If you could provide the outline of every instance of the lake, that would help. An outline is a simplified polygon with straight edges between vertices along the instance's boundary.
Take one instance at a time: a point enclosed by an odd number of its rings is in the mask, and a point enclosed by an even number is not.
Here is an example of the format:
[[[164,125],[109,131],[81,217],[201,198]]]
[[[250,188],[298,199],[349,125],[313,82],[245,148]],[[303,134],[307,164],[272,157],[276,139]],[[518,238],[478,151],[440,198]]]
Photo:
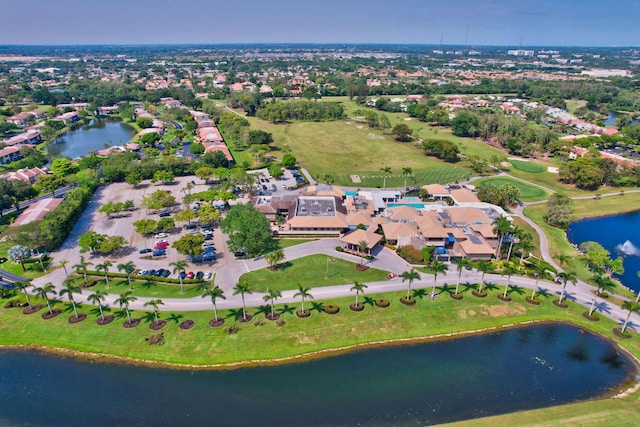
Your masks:
[[[104,148],[106,143],[109,146],[123,145],[129,142],[135,134],[135,129],[131,126],[115,118],[100,118],[92,120],[89,124],[77,130],[68,132],[60,138],[49,145],[48,150],[50,157],[65,156],[73,159],[76,158],[89,155],[91,151],[100,150]]]
[[[640,292],[640,280],[637,275],[640,270],[640,211],[604,217],[583,219],[570,224],[567,231],[567,236],[570,241],[577,245],[585,241],[597,241],[612,253],[612,257],[624,256],[623,266],[625,271],[623,275],[617,276],[625,286]]]
[[[598,397],[618,389],[622,383],[636,374],[635,366],[608,341],[572,326],[561,324],[540,324],[488,334],[428,343],[369,349],[301,363],[220,371],[204,370],[172,370],[85,361],[32,352],[7,350],[0,352],[0,425],[48,426],[53,425],[156,426],[195,425],[245,426],[250,425],[271,426],[284,425],[317,426],[386,425],[426,425],[561,404]]]
[[[606,126],[617,126],[617,119],[620,115],[622,113],[618,113],[613,111],[609,111],[608,113],[608,117],[604,122]],[[632,120],[631,124],[640,124],[640,121],[636,120]]]

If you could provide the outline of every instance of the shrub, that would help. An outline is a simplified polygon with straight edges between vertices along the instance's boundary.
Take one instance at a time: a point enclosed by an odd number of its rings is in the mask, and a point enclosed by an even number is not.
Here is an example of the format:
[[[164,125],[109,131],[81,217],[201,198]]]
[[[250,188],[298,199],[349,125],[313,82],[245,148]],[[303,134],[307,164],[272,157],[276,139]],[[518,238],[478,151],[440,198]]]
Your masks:
[[[397,249],[398,255],[410,263],[414,264],[419,263],[423,263],[425,259],[422,252],[410,245],[408,246],[404,246]]]
[[[390,301],[386,299],[376,299],[375,301],[375,305],[378,307],[382,308],[386,308],[390,306]]]
[[[286,323],[284,319],[280,319],[276,321],[276,325],[279,327],[283,327]]]
[[[335,314],[339,312],[339,306],[338,306],[334,304],[327,304],[323,306],[323,311],[328,314]]]
[[[368,255],[364,257],[366,258],[365,259],[370,261],[376,258],[372,255]]]
[[[254,324],[255,328],[256,327],[264,326],[265,324],[265,322],[263,321],[256,321]]]
[[[150,345],[155,345],[160,346],[164,344],[165,342],[164,335],[165,334],[161,332],[161,333],[151,335],[151,336],[145,338],[145,341]]]
[[[337,246],[336,249],[336,251],[340,252],[344,252],[344,248],[340,246]]]
[[[240,329],[238,326],[234,325],[233,326],[229,326],[224,329],[224,332],[230,335],[237,333]]]

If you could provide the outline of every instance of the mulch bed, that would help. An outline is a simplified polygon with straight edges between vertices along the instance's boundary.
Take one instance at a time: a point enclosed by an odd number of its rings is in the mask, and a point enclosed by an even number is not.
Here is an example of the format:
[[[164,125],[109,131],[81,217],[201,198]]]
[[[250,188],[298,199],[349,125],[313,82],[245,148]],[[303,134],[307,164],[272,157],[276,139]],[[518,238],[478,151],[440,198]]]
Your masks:
[[[182,322],[181,322],[179,326],[180,329],[183,330],[187,330],[191,329],[195,326],[195,322],[192,320],[186,320]]]
[[[458,300],[462,300],[464,296],[460,293],[456,294],[457,293],[450,292],[449,294],[452,299]]]
[[[511,302],[512,300],[513,299],[509,296],[506,297],[502,294],[500,294],[496,297],[499,299],[504,302]]]
[[[101,326],[103,325],[107,325],[113,322],[115,318],[113,315],[106,315],[108,316],[104,316],[104,319],[101,317],[96,320],[96,323]]]
[[[357,270],[363,272],[361,271],[366,271],[369,267],[365,265],[360,264],[356,264],[356,268]]]
[[[483,290],[482,292],[478,292],[477,290],[473,290],[472,293],[472,295],[479,298],[483,298],[487,297],[488,294],[489,293]]]
[[[358,305],[354,304],[350,304],[350,309],[353,311],[359,312],[364,310],[365,307],[364,304],[360,303],[356,304]]]
[[[85,320],[87,316],[86,314],[82,313],[80,313],[77,317],[74,315],[68,318],[68,323],[73,324],[78,323]]]
[[[128,329],[131,328],[137,327],[141,322],[141,320],[139,319],[133,319],[130,321],[128,320],[123,323],[123,327]]]
[[[302,311],[303,310],[297,310],[296,312],[296,316],[299,318],[307,318],[311,316],[311,314],[310,310],[306,310]]]
[[[529,296],[528,295],[525,299],[529,304],[536,305],[540,305],[540,303],[541,303],[539,299],[534,299]]]
[[[154,321],[149,324],[149,328],[154,331],[156,331],[160,330],[166,326],[167,322],[166,320],[157,320],[159,321]]]
[[[271,321],[274,321],[279,319],[281,315],[278,313],[267,313],[266,315],[265,313],[265,318]]]
[[[390,301],[389,301],[385,299],[376,299],[375,301],[375,305],[380,308],[388,308],[390,305]]]
[[[212,327],[219,327],[223,325],[225,321],[225,320],[220,318],[216,320],[214,319],[213,319],[209,321],[209,325]]]
[[[62,310],[60,309],[54,309],[50,312],[48,311],[42,314],[42,316],[41,316],[43,320],[48,320],[54,318],[62,313]]]
[[[407,306],[411,306],[415,305],[417,301],[416,302],[415,298],[410,298],[408,299],[404,297],[401,297],[400,300],[401,303]]]
[[[4,306],[5,309],[13,308],[22,307],[22,303],[18,300],[9,300]]]
[[[23,309],[23,314],[27,315],[32,314],[42,309],[43,307],[43,305],[38,305],[32,305]]]
[[[245,323],[251,321],[253,317],[251,314],[246,314],[246,317],[241,317],[237,320],[240,322]]]
[[[564,302],[560,303],[558,299],[554,299],[556,300],[553,300],[553,304],[560,308],[568,308],[568,304],[567,304]]]
[[[621,331],[621,328],[617,327],[612,329],[612,331],[615,336],[622,339],[629,339],[633,336],[627,332],[626,331],[624,332]]]
[[[600,318],[597,313],[594,313],[591,315],[590,316],[588,312],[583,312],[582,315],[583,318],[590,321],[599,321],[600,319]]]

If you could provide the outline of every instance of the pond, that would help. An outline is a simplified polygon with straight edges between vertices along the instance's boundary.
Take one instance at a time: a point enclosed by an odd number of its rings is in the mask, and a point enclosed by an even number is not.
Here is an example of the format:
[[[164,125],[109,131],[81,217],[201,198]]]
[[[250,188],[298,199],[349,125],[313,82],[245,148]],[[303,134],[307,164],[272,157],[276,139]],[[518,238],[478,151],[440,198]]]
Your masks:
[[[306,425],[426,425],[561,404],[598,397],[616,390],[636,374],[635,366],[608,341],[578,328],[562,324],[540,324],[487,334],[435,342],[369,349],[302,363],[221,371],[172,370],[107,363],[96,363],[32,352],[0,351],[0,424],[37,426],[86,424],[111,426],[128,425],[181,426],[198,425],[247,426]]]
[[[75,158],[89,155],[91,151],[96,151],[105,148],[105,144],[109,146],[123,145],[130,142],[135,133],[135,129],[131,126],[118,119],[112,118],[100,118],[93,120],[87,125],[77,130],[68,132],[60,138],[49,145],[48,152],[51,159],[60,156]]]
[[[568,240],[577,245],[585,241],[596,241],[612,253],[612,257],[623,256],[624,274],[617,276],[624,285],[636,291],[640,291],[640,278],[636,275],[640,269],[640,211],[597,218],[589,218],[574,222],[568,227],[567,234]]]
[[[620,115],[622,113],[618,113],[613,111],[609,111],[608,113],[608,117],[604,122],[606,126],[617,126],[617,119]],[[632,120],[631,124],[640,124],[640,121],[636,120]]]

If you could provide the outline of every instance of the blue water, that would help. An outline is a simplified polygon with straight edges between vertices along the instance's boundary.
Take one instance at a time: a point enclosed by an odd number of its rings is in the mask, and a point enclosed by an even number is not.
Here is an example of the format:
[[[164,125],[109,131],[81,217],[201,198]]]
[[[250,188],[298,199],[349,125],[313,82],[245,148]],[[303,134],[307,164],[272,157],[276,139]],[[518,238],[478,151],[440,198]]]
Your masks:
[[[616,120],[620,115],[621,114],[611,111],[608,112],[608,117],[604,122],[606,126],[617,126],[617,122]],[[631,124],[640,124],[640,121],[636,120],[632,120]]]
[[[388,208],[390,208],[403,206],[407,206],[412,207],[418,209],[422,209],[426,206],[425,205],[424,203],[389,203],[387,204]]]
[[[83,127],[77,130],[68,132],[49,146],[48,151],[51,158],[59,156],[65,156],[73,159],[76,158],[89,155],[91,151],[96,151],[105,148],[105,145],[110,146],[123,145],[130,142],[135,133],[135,129],[131,126],[117,119],[110,118],[108,119],[96,119],[91,121],[89,125]]]
[[[623,266],[625,271],[619,278],[624,285],[640,292],[640,278],[636,275],[640,269],[640,226],[640,211],[629,213],[598,218],[586,219],[574,222],[568,227],[567,236],[571,242],[578,245],[585,241],[597,241],[610,251],[613,258],[624,256]],[[623,196],[619,203],[624,203]]]
[[[358,193],[355,191],[345,191],[345,196],[353,196],[353,197],[357,196]]]
[[[364,350],[303,363],[222,371],[171,370],[90,362],[30,352],[0,351],[0,425],[58,426],[62,425],[121,426],[337,426],[428,425],[554,405],[594,398],[618,389],[623,381],[636,375],[635,366],[608,341],[569,325],[546,324],[513,329],[490,334],[437,342]],[[141,339],[131,341],[132,348],[146,345]],[[158,347],[158,353],[170,351],[169,347]],[[167,330],[164,335],[182,332]]]

